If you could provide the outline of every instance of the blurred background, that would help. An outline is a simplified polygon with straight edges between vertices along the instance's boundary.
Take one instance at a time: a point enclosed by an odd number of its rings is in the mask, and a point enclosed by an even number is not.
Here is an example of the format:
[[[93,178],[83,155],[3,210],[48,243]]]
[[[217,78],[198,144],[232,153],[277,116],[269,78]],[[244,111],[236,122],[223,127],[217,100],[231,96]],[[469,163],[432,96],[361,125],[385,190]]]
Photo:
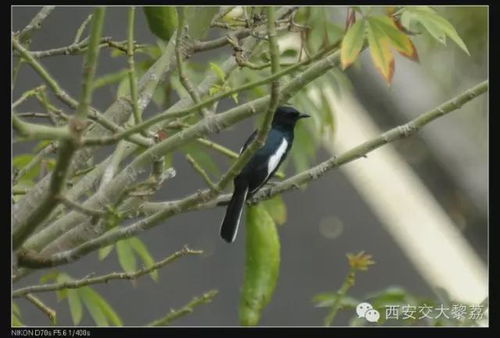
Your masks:
[[[348,270],[346,254],[363,251],[372,255],[376,264],[358,275],[349,295],[364,302],[375,293],[396,287],[420,299],[434,299],[438,304],[445,296],[435,289],[443,288],[452,299],[477,305],[487,296],[488,172],[487,95],[482,95],[458,110],[432,123],[410,138],[398,141],[328,174],[301,190],[283,194],[287,209],[287,221],[278,228],[281,242],[281,269],[275,292],[261,319],[261,326],[320,326],[328,309],[317,307],[312,298],[320,292],[333,292],[340,287]],[[304,112],[315,114],[321,109],[331,115],[332,129],[316,135],[317,119],[299,131],[299,140],[310,139],[312,143],[297,147],[283,170],[287,176],[344,151],[437,106],[488,78],[488,7],[434,7],[438,12],[452,23],[470,51],[469,57],[450,40],[445,47],[426,34],[417,34],[412,40],[417,48],[420,62],[416,63],[395,54],[396,68],[392,83],[389,87],[375,69],[367,51],[345,72],[333,71],[310,85],[289,102]],[[116,310],[126,325],[141,326],[186,303],[194,296],[214,288],[220,291],[211,304],[198,307],[193,313],[174,322],[177,326],[238,326],[239,291],[243,281],[245,230],[242,226],[235,244],[228,245],[219,238],[218,231],[225,210],[221,207],[184,214],[169,220],[139,236],[157,261],[186,245],[204,251],[204,255],[183,258],[159,271],[159,283],[146,276],[133,283],[121,280],[94,286]],[[42,50],[69,45],[82,21],[91,13],[92,7],[57,7],[33,38],[30,50]],[[205,186],[180,153],[175,153],[171,162],[178,175],[153,197],[157,201],[179,198]],[[65,90],[74,97],[79,97],[82,55],[45,57],[41,62]],[[299,8],[297,21],[313,26],[326,21],[331,40],[344,31],[346,7]],[[102,262],[95,253],[61,269],[77,279],[92,272],[98,275],[121,270],[114,251]],[[119,41],[126,39],[127,7],[108,7],[103,35]],[[237,151],[256,125],[246,120],[209,138]],[[208,63],[223,60],[232,53],[230,46],[194,55],[188,62],[193,78],[198,69],[206,70]],[[26,65],[18,73],[13,96],[14,101],[25,91],[41,84],[41,79]],[[16,299],[23,322],[28,325],[48,325],[47,318],[24,299]],[[126,69],[126,59],[102,50],[97,76]],[[40,293],[40,298],[56,310],[59,325],[73,325],[66,301],[58,302],[54,293]],[[41,8],[12,6],[12,31],[18,31],[25,27]],[[95,90],[92,104],[103,112],[116,98],[118,83]],[[142,44],[156,44],[157,40],[149,29],[142,11],[138,9],[136,19],[136,41]],[[179,98],[171,89],[164,97],[148,107],[144,116],[151,116]],[[288,32],[280,41],[280,51],[295,57],[298,35]],[[38,283],[45,271],[36,271],[13,285],[13,289]],[[333,325],[349,325],[356,313],[349,309],[339,313]],[[32,151],[35,143],[17,142],[12,144],[14,156]],[[239,98],[241,102],[267,93],[267,87],[263,87]],[[229,166],[226,159],[214,156],[213,160],[220,173]],[[221,112],[236,105],[231,99],[220,101],[217,111]],[[248,71],[235,70],[236,84],[248,80]],[[28,100],[20,111],[38,111],[40,106]],[[220,36],[224,31],[212,28],[206,39]],[[88,313],[83,316],[82,325],[95,325]],[[109,154],[109,149],[96,154],[96,163]],[[175,89],[175,73],[168,77]],[[324,20],[315,20],[315,15],[322,15]]]

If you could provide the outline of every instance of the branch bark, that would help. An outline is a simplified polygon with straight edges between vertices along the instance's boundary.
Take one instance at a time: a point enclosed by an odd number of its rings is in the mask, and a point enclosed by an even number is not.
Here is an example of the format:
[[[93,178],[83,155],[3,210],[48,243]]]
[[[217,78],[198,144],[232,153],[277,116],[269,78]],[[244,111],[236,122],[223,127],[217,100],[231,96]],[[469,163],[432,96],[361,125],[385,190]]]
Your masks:
[[[73,155],[78,146],[74,139],[62,140],[59,150],[58,157],[50,183],[49,189],[41,204],[30,215],[25,222],[14,228],[13,235],[13,249],[16,250],[21,246],[30,234],[34,232],[38,225],[49,216],[51,212],[57,205],[58,201],[57,197],[63,189],[65,184]],[[70,125],[70,131],[77,141],[83,128],[79,129],[86,117],[89,108],[93,88],[92,83],[95,72],[98,54],[99,53],[98,44],[101,34],[104,18],[105,9],[102,6],[96,9],[93,19],[91,35],[87,54],[84,63],[82,93],[80,102],[75,117]]]
[[[331,169],[365,156],[368,153],[386,144],[402,138],[408,137],[430,122],[446,114],[459,108],[467,102],[487,91],[488,87],[488,81],[484,81],[454,98],[432,110],[422,114],[413,120],[403,125],[394,128],[373,139],[366,142],[335,158],[331,158],[306,171],[292,177],[273,187],[259,191],[249,203],[253,203],[270,198],[277,194],[296,188],[305,183],[318,179]],[[211,190],[205,190],[174,202],[168,202],[163,209],[144,219],[114,232],[109,232],[95,239],[88,241],[73,249],[54,254],[40,263],[36,268],[40,268],[68,263],[96,249],[113,243],[121,239],[133,236],[157,224],[167,218],[177,214],[201,207],[205,203],[214,203],[205,199]]]
[[[189,255],[198,255],[204,252],[200,250],[193,250],[184,245],[184,248],[155,263],[147,268],[145,267],[133,272],[114,272],[101,276],[57,283],[29,286],[12,291],[12,298],[20,297],[30,293],[36,293],[53,291],[65,289],[74,289],[93,284],[106,283],[111,280],[120,279],[125,279],[129,280],[138,278],[163,267],[166,265],[171,263],[181,257]]]

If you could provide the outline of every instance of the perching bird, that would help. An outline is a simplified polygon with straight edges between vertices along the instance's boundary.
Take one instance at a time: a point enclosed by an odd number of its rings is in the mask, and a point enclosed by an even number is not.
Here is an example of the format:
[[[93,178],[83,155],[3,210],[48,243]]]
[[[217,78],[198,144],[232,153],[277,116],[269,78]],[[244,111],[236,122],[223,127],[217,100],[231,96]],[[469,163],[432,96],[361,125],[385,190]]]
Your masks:
[[[245,201],[261,188],[276,171],[287,155],[292,145],[294,137],[294,127],[299,119],[309,117],[309,115],[300,113],[292,107],[282,106],[277,108],[273,117],[272,125],[264,146],[255,152],[240,173],[234,180],[234,191],[230,201],[227,207],[225,217],[221,225],[220,234],[225,241],[230,243],[235,240],[243,208]],[[240,155],[256,137],[258,131],[254,131],[247,140],[240,151]]]

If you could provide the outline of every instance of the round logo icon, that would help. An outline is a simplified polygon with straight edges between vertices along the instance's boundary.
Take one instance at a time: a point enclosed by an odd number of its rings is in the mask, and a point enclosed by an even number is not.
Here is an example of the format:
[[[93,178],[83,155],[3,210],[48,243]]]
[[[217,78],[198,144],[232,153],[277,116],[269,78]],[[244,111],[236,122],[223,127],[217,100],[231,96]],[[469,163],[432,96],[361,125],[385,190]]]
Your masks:
[[[365,317],[365,313],[369,310],[373,308],[371,304],[365,302],[357,305],[356,310],[357,315],[361,318]]]

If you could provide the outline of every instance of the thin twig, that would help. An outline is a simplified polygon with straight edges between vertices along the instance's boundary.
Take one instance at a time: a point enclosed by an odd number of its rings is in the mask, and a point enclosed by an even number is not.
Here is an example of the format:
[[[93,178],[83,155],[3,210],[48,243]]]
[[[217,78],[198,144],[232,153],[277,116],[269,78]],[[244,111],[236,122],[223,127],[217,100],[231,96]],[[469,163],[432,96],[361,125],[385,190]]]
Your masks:
[[[42,85],[29,90],[25,91],[18,100],[15,101],[12,105],[12,109],[16,108],[19,105],[27,99],[32,96],[34,96],[38,94],[39,92],[44,90],[46,86]]]
[[[367,141],[337,157],[333,157],[317,165],[291,177],[271,187],[265,187],[259,190],[247,203],[251,204],[255,204],[263,200],[269,199],[277,195],[296,189],[302,185],[318,179],[331,170],[352,161],[363,157],[370,152],[386,144],[409,136],[435,119],[460,108],[464,104],[485,92],[488,88],[488,80],[473,87],[452,99],[431,110],[420,115],[416,118],[403,125],[394,128],[386,132],[371,140]],[[142,205],[140,209],[143,215],[149,216],[170,209],[174,210],[185,203],[186,198],[180,200],[164,202],[147,202]],[[232,195],[229,194],[220,196],[215,200],[209,201],[202,203],[193,203],[187,210],[196,210],[226,205]]]
[[[356,269],[351,267],[348,272],[344,280],[342,285],[336,294],[336,297],[328,313],[325,317],[324,322],[323,321],[324,326],[330,326],[337,313],[341,306],[341,302],[347,293],[348,290],[354,285]]]
[[[78,101],[74,99],[61,88],[57,82],[36,59],[32,56],[30,52],[23,47],[16,39],[12,39],[13,46],[30,65],[44,80],[57,97],[64,103],[71,108],[78,109]],[[95,121],[107,129],[119,133],[124,132],[123,129],[107,118],[94,108],[89,111],[89,118]],[[132,135],[129,137],[125,137],[128,141],[144,146],[148,146],[152,144],[152,140],[147,139],[139,135]],[[31,126],[35,128],[37,126]]]
[[[84,145],[88,145],[91,146],[96,145],[113,144],[120,140],[147,128],[161,121],[168,119],[172,119],[182,117],[209,105],[233,94],[272,82],[274,80],[297,70],[302,66],[306,65],[319,58],[327,53],[337,49],[338,44],[336,44],[331,48],[320,52],[311,58],[300,62],[283,70],[273,74],[263,79],[252,82],[216,95],[212,96],[201,102],[190,107],[176,111],[166,111],[156,115],[138,125],[134,126],[108,137],[92,138],[90,137],[83,140]]]
[[[224,189],[228,183],[235,178],[257,150],[264,145],[269,132],[275,111],[279,103],[280,96],[279,79],[277,78],[271,82],[271,95],[268,107],[261,125],[253,142],[251,142],[245,150],[221,178],[217,184],[211,188],[215,195],[208,198],[214,197]],[[268,33],[271,59],[272,65],[271,70],[273,75],[279,73],[279,55],[277,41],[277,34],[275,24],[275,15],[273,7],[266,7],[268,20]]]
[[[127,56],[129,71],[129,81],[130,93],[132,104],[132,110],[134,118],[135,124],[139,124],[142,120],[142,113],[138,104],[138,97],[137,80],[135,71],[134,50],[134,35],[135,13],[135,7],[131,6],[128,12],[128,24],[127,35],[128,39],[127,48]]]
[[[151,265],[132,272],[114,272],[104,275],[90,278],[86,277],[81,279],[49,284],[29,286],[12,291],[12,298],[20,297],[30,293],[36,293],[53,291],[67,289],[74,289],[93,284],[106,283],[111,280],[122,279],[132,280],[147,274],[155,270],[159,269],[183,256],[192,255],[198,255],[204,252],[201,250],[194,250],[184,246],[182,249]]]
[[[82,23],[78,29],[77,29],[73,42],[73,44],[77,44],[79,42],[82,35],[89,22],[91,21],[93,14],[90,14]]]
[[[218,292],[217,290],[211,290],[198,297],[194,297],[188,304],[184,305],[181,309],[177,310],[171,310],[167,315],[148,324],[147,326],[166,326],[170,324],[174,320],[181,317],[193,312],[195,307],[202,304],[206,304],[211,302]]]
[[[13,250],[18,249],[32,232],[37,228],[37,226],[47,218],[57,205],[57,197],[65,186],[67,177],[69,170],[72,157],[77,147],[75,143],[72,139],[61,141],[59,149],[58,158],[51,179],[48,192],[37,208],[32,211],[24,223],[19,224],[13,231]],[[76,118],[72,129],[72,133],[78,133],[82,131],[78,129],[78,125],[82,123],[86,116],[90,105],[91,96],[93,90],[92,83],[96,66],[98,53],[98,42],[100,38],[104,19],[105,8],[99,6],[95,11],[92,24],[91,34],[88,51],[84,63],[84,69],[83,73],[84,81],[82,87],[81,99],[76,112]],[[52,127],[55,129],[59,127]]]
[[[147,164],[151,163],[152,158],[161,156],[184,144],[212,131],[203,121],[198,123],[180,132],[175,134],[152,147],[136,157],[120,174],[116,176],[106,190],[105,195],[96,196],[85,203],[90,207],[94,207],[99,204],[104,196],[116,196],[127,186],[134,181],[137,174]],[[120,229],[116,232],[104,234],[99,237],[85,242],[80,239],[81,244],[73,249],[56,254],[50,261],[60,265],[70,262],[102,245],[108,241],[113,242],[118,238],[130,236],[135,232],[143,231],[155,225],[161,220],[191,208],[195,205],[208,200],[217,195],[212,191],[204,191],[187,197],[179,202],[176,209],[167,208],[141,221]],[[285,85],[282,90],[283,99],[286,100],[312,80],[322,75],[325,71],[338,65],[339,53],[337,52],[316,63]],[[263,110],[269,105],[270,96],[266,96],[247,103],[215,116],[216,120],[222,127],[227,127],[246,117]],[[78,215],[69,215],[64,217],[47,228],[47,238],[61,233],[60,231],[81,219]],[[127,233],[121,232],[127,227]],[[47,246],[45,250],[49,250],[51,246]],[[45,239],[40,242],[47,244]],[[40,236],[36,236],[39,241]]]
[[[47,50],[35,51],[30,51],[31,55],[37,59],[54,56],[61,55],[74,55],[81,54],[87,51],[89,41],[88,37],[78,42],[75,42],[70,45],[51,49]],[[111,37],[102,37],[100,40],[99,47],[108,46],[108,42],[111,41]]]
[[[55,6],[44,6],[35,16],[30,22],[18,35],[18,39],[23,42],[31,38],[31,36],[33,32],[41,28],[41,25],[44,20],[48,17],[55,8]]]
[[[58,199],[64,204],[69,207],[78,211],[86,215],[93,217],[100,217],[104,216],[107,212],[87,208],[80,204],[76,202],[71,200],[65,196],[64,195],[60,195],[56,198]]]
[[[184,7],[176,7],[178,20],[175,51],[176,56],[177,68],[179,79],[181,83],[191,97],[194,103],[196,104],[200,103],[200,99],[199,95],[196,90],[187,76],[185,72],[183,61],[183,50],[184,16]],[[201,109],[203,116],[209,116],[210,112],[203,106]]]
[[[47,315],[52,325],[56,325],[56,311],[47,306],[38,298],[28,293],[26,295],[25,293],[25,298],[31,302],[33,304],[40,310],[45,314]]]
[[[49,153],[50,153],[54,152],[56,148],[54,143],[49,143],[46,147],[40,150],[29,162],[14,175],[13,181],[13,185],[15,185],[18,181],[20,179],[34,167]]]
[[[197,141],[197,142],[216,151],[232,159],[237,159],[239,156],[239,154],[233,151],[228,148],[221,145],[212,141],[203,138],[199,138],[195,140]]]
[[[215,189],[215,185],[211,180],[207,173],[206,172],[193,157],[189,154],[186,155],[186,160],[190,163],[194,170],[198,173],[211,189]]]

